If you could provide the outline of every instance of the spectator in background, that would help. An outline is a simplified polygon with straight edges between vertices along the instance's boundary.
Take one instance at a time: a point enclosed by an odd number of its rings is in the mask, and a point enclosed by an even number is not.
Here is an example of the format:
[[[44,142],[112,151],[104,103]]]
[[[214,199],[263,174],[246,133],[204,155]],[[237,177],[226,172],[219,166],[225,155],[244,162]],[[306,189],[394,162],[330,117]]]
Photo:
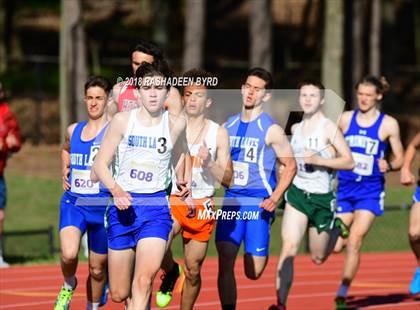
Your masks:
[[[6,165],[6,162],[10,154],[19,151],[21,144],[21,139],[18,124],[14,114],[10,111],[1,82],[0,83],[0,268],[8,267],[9,265],[3,258],[3,225],[5,217],[4,210],[6,203],[6,187],[4,177],[4,169]]]

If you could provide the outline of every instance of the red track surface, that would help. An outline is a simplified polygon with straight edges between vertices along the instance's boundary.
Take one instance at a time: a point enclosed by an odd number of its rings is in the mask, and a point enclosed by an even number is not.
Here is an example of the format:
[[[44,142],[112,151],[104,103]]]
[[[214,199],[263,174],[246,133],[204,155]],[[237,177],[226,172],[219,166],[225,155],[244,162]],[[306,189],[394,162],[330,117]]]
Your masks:
[[[351,303],[355,308],[372,309],[399,309],[403,310],[420,309],[420,297],[414,298],[407,295],[407,288],[415,268],[415,261],[411,253],[383,253],[379,254],[364,254],[359,272],[349,293],[352,298]],[[43,265],[24,267],[12,267],[8,269],[0,269],[0,309],[51,309],[57,293],[62,283],[62,276],[58,265]],[[304,309],[319,310],[334,309],[333,301],[340,278],[344,255],[333,255],[323,266],[317,266],[311,263],[309,258],[305,256],[297,257],[295,261],[295,281],[290,293],[288,303],[288,309]],[[269,263],[261,279],[254,281],[246,279],[243,272],[242,260],[238,258],[236,270],[238,289],[238,296],[237,309],[267,309],[275,300],[274,278],[277,261],[277,257],[270,257]],[[195,309],[203,310],[220,309],[216,286],[217,272],[217,260],[209,257],[204,264],[202,277],[203,281],[201,292],[196,304]],[[85,281],[87,273],[87,264],[80,264],[78,271],[79,285],[71,304],[71,309],[85,309]],[[175,293],[175,297],[168,309],[179,309],[179,293]],[[106,306],[100,309],[124,309],[122,305],[109,302]],[[155,291],[161,281],[157,277],[154,287]]]

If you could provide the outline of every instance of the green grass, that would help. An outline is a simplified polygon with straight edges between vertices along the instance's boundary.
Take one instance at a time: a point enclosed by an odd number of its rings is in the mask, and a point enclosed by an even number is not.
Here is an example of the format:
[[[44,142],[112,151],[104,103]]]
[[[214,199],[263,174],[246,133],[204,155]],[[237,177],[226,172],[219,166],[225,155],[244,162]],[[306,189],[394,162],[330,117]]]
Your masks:
[[[6,211],[5,231],[20,231],[46,228],[52,225],[54,229],[55,248],[59,247],[58,239],[59,207],[60,198],[62,193],[60,180],[51,180],[8,173],[6,177],[8,189],[8,204]],[[409,211],[402,209],[386,210],[385,215],[377,219],[366,240],[363,249],[365,251],[398,251],[409,250],[407,234]],[[33,262],[57,261],[58,256],[48,257],[48,238],[44,236],[26,236],[24,237],[9,237],[6,241],[6,255],[14,262],[24,263],[28,261]],[[399,187],[387,189],[385,205],[399,206],[410,204],[413,189]],[[280,251],[281,239],[280,235],[281,223],[281,214],[272,225],[271,234],[270,253],[277,256]],[[176,257],[182,256],[182,238],[176,237],[172,248]],[[208,252],[210,256],[216,256],[216,252],[213,233]]]

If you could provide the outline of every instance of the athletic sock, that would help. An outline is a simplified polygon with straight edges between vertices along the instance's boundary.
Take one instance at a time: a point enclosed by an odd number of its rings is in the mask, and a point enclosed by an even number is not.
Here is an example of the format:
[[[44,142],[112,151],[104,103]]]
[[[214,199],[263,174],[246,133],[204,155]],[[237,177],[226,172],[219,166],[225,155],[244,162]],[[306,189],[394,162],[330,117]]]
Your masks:
[[[224,304],[226,305],[222,305],[222,310],[235,310],[236,308],[236,304]]]
[[[337,292],[337,296],[344,297],[346,297],[348,293],[349,286],[345,284],[341,284]]]
[[[87,304],[87,308],[85,309],[90,310],[98,310],[99,308],[99,302],[95,303],[88,302]]]
[[[76,277],[74,276],[70,276],[72,277],[65,277],[64,280],[64,285],[63,285],[65,289],[69,290],[73,290],[75,287],[77,282],[76,281]]]

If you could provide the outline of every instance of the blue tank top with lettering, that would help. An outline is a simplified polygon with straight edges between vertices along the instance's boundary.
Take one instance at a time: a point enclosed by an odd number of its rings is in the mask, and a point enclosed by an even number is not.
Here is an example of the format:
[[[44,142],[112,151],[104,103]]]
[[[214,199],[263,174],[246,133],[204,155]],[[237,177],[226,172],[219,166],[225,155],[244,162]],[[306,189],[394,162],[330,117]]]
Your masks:
[[[226,196],[231,197],[239,196],[265,198],[269,197],[272,193],[276,185],[276,157],[275,153],[271,147],[266,145],[265,140],[268,129],[275,123],[267,113],[263,112],[254,120],[250,122],[242,122],[240,113],[229,118],[225,126],[229,134],[230,141],[231,155],[234,167],[234,184],[230,188],[226,189]]]
[[[355,110],[352,117],[349,128],[344,135],[345,139],[351,150],[355,163],[355,167],[352,171],[346,170],[340,170],[338,173],[338,180],[351,181],[353,180],[358,182],[365,181],[371,181],[384,180],[384,175],[379,169],[378,160],[384,157],[388,144],[380,139],[379,134],[379,129],[385,116],[382,112],[372,126],[368,127],[362,127],[357,122],[357,115],[359,111]]]
[[[87,121],[82,121],[77,124],[73,132],[70,142],[70,174],[69,181],[71,188],[67,191],[71,196],[82,197],[109,196],[110,194],[107,188],[100,182],[93,182],[90,178],[91,167],[98,152],[105,132],[108,124],[104,126],[96,137],[87,141],[81,139],[83,128],[87,125]]]

